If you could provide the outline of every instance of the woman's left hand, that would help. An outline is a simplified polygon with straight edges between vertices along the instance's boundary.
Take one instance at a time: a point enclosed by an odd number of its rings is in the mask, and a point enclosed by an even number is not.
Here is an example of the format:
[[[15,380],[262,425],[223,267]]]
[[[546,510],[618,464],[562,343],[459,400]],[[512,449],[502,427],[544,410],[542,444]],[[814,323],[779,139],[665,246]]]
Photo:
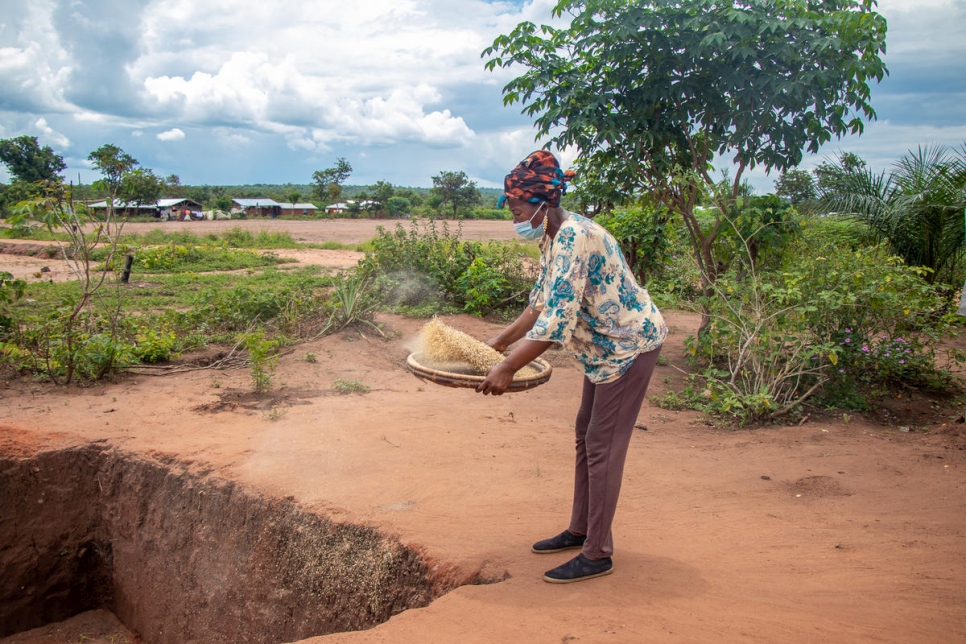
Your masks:
[[[507,361],[503,361],[487,370],[484,381],[476,388],[476,392],[486,395],[503,395],[512,382],[515,371],[507,363]]]

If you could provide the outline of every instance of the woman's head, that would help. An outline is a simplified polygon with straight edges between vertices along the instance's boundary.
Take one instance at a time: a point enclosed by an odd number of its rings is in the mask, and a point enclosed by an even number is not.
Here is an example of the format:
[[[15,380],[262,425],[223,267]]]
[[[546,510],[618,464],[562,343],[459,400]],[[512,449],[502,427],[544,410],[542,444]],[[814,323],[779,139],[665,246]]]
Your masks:
[[[561,196],[566,192],[566,182],[572,178],[573,174],[563,172],[553,154],[545,150],[539,150],[530,154],[522,161],[504,178],[504,195],[497,204],[502,208],[504,201],[511,198],[537,205],[545,201],[551,207],[559,207]]]

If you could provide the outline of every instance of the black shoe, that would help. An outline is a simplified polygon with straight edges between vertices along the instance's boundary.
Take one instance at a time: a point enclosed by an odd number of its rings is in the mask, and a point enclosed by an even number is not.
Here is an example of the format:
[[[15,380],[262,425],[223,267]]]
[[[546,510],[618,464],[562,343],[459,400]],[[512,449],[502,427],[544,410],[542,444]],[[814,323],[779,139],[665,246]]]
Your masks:
[[[544,580],[550,583],[571,583],[608,575],[613,572],[613,563],[610,557],[598,560],[587,559],[583,554],[578,554],[575,558],[545,573]]]
[[[532,547],[532,552],[542,554],[558,552],[564,550],[577,548],[581,548],[586,540],[586,536],[576,536],[567,530],[554,537],[537,542]]]

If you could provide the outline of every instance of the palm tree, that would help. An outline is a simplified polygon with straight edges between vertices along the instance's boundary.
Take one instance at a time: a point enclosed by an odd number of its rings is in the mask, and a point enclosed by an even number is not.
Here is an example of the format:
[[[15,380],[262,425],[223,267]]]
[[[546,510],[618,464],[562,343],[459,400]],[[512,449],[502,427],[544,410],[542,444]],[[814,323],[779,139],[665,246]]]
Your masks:
[[[946,146],[920,147],[916,152],[910,151],[893,164],[892,170],[878,175],[864,168],[844,173],[834,187],[822,196],[826,209],[856,217],[867,223],[874,235],[909,265],[927,268],[926,280],[930,283],[955,284],[962,280],[966,240],[966,143],[961,150],[949,150]]]

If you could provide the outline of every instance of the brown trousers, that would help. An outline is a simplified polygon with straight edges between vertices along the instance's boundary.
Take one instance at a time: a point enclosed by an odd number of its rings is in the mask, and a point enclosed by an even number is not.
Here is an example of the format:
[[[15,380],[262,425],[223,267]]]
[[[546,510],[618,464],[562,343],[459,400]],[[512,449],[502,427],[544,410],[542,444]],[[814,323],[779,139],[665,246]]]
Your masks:
[[[576,460],[573,508],[569,530],[576,535],[588,535],[581,552],[589,559],[601,559],[613,555],[612,525],[620,491],[625,460],[631,436],[660,352],[660,347],[637,357],[631,367],[618,379],[609,383],[596,385],[584,377],[581,405],[576,418]]]

